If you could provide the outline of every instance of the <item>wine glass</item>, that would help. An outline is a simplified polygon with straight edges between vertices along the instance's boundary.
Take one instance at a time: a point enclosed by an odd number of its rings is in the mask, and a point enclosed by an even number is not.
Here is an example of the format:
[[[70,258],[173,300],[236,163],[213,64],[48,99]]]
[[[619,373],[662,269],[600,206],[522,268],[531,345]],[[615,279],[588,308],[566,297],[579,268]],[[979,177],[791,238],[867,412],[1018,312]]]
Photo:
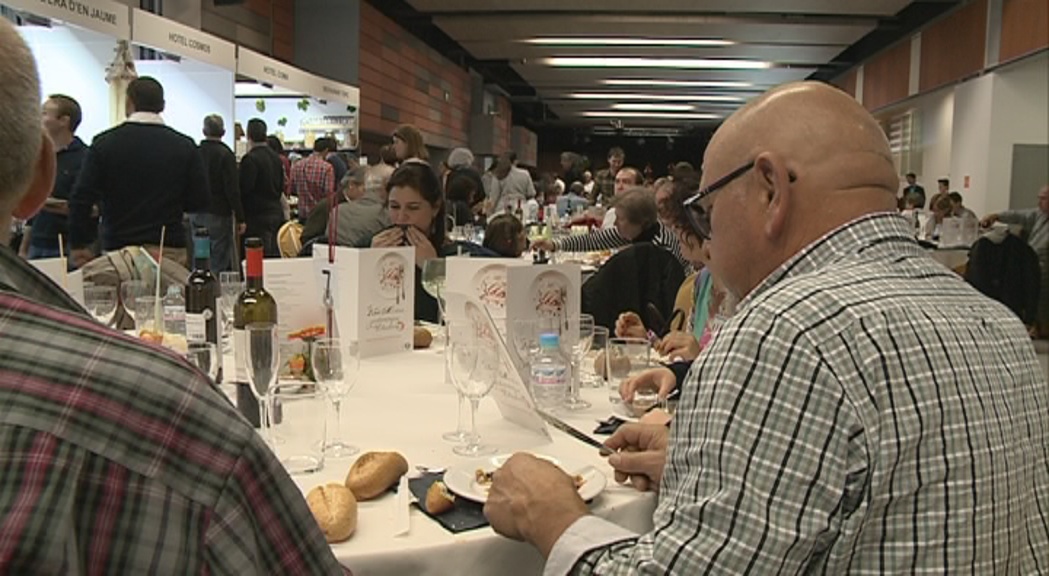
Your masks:
[[[575,335],[575,340],[569,352],[572,364],[572,375],[569,390],[569,395],[563,407],[571,411],[577,411],[589,408],[592,404],[580,398],[581,368],[583,358],[589,349],[591,344],[594,330],[594,317],[588,314],[582,314],[578,317],[570,319],[568,323],[568,332]],[[563,337],[562,344],[569,338]]]
[[[185,358],[192,364],[214,381],[218,375],[219,357],[216,345],[210,342],[190,342],[188,346]]]
[[[226,271],[219,274],[220,289],[221,293],[220,300],[220,305],[222,316],[222,332],[224,344],[224,348],[228,350],[230,346],[232,329],[234,321],[234,316],[233,311],[237,299],[244,289],[244,284],[240,277],[239,272],[232,272]]]
[[[136,298],[135,304],[136,312],[135,316],[136,322],[136,330],[140,332],[143,330],[150,330],[159,333],[163,333],[163,322],[156,323],[158,299],[152,295],[144,295]]]
[[[359,370],[359,355],[357,343],[333,338],[319,339],[311,345],[311,363],[315,379],[328,396],[334,407],[336,415],[336,422],[333,432],[333,437],[325,442],[324,453],[326,457],[345,458],[358,453],[360,449],[341,441],[341,404],[356,382]]]
[[[489,393],[498,374],[499,359],[496,348],[491,343],[473,336],[464,326],[463,329],[450,330],[450,341],[448,347],[448,361],[453,382],[458,390],[470,401],[471,431],[466,440],[466,444],[454,447],[453,452],[462,456],[475,457],[495,453],[495,447],[480,444],[480,436],[477,431],[476,417],[479,401]]]
[[[443,322],[445,313],[443,296],[446,278],[446,260],[443,258],[434,258],[424,262],[421,281],[424,290],[437,301],[439,309],[439,322]],[[447,342],[448,333],[446,328],[445,333],[445,341]]]
[[[264,440],[272,445],[269,409],[270,391],[276,382],[280,366],[280,350],[277,324],[273,323],[252,323],[245,326],[247,376],[252,386],[252,391],[259,403],[260,426]]]
[[[120,283],[120,299],[122,306],[125,311],[132,319],[136,328],[138,325],[136,302],[138,298],[150,295],[151,291],[151,285],[145,281],[141,280],[128,280]]]
[[[607,346],[610,335],[609,329],[603,326],[594,326],[590,347],[584,358],[585,370],[585,377],[583,382],[587,387],[596,388],[601,388],[604,384],[604,379],[603,374],[599,373],[595,365],[599,358],[604,361],[603,355]]]
[[[86,309],[96,320],[104,325],[108,326],[115,316],[118,299],[117,296],[117,291],[114,287],[110,286],[95,285],[84,288],[84,304]]]

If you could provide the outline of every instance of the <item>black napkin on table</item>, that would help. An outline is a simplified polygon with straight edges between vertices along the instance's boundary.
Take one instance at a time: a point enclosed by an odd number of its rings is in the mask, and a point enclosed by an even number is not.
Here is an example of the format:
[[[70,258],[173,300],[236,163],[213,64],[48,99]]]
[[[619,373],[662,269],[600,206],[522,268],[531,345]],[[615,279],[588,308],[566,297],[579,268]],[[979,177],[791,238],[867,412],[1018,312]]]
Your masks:
[[[443,479],[443,473],[439,474],[423,474],[420,478],[409,479],[409,489],[418,501],[417,507],[425,514],[440,523],[444,528],[453,533],[458,533],[490,525],[483,513],[483,505],[461,497],[456,497],[453,509],[439,515],[433,515],[425,510],[426,493],[432,484]]]

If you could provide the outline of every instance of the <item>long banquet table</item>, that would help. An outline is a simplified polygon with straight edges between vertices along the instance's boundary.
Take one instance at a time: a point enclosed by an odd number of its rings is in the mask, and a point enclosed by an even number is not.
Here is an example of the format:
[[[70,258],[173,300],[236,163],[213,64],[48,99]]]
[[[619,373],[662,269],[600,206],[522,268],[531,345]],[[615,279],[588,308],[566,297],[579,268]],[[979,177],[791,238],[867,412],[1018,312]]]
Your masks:
[[[455,428],[457,401],[454,389],[444,383],[443,351],[432,349],[362,360],[358,381],[343,405],[343,437],[363,451],[397,450],[407,458],[413,476],[416,464],[436,468],[472,462],[451,452],[454,445],[442,439],[441,434]],[[500,576],[541,573],[543,559],[532,547],[500,537],[487,527],[454,535],[412,506],[409,534],[393,537],[396,497],[389,493],[378,500],[360,503],[358,530],[350,540],[331,546],[338,560],[357,576],[400,575],[494,574]],[[551,429],[552,443],[502,419],[493,400],[486,398],[481,404],[476,422],[484,443],[496,446],[499,453],[530,451],[556,457],[563,462],[596,467],[608,476],[608,487],[589,506],[594,513],[633,531],[643,532],[651,529],[656,499],[652,493],[640,493],[628,486],[615,485],[609,464],[594,449],[560,431]],[[562,416],[568,423],[588,433],[612,413],[605,389],[583,389],[583,396],[594,405],[587,411]],[[303,493],[320,484],[343,481],[354,459],[327,459],[321,472],[293,476]],[[227,373],[232,373],[230,359],[226,361]]]

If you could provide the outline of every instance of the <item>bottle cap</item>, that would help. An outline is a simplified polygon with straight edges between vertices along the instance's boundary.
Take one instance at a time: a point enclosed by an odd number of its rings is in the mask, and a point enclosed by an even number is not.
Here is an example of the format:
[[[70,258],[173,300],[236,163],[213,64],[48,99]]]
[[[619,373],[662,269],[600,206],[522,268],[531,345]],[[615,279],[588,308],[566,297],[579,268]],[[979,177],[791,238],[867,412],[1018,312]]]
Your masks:
[[[540,335],[540,349],[555,349],[560,347],[559,339],[559,335],[555,333],[545,333]]]

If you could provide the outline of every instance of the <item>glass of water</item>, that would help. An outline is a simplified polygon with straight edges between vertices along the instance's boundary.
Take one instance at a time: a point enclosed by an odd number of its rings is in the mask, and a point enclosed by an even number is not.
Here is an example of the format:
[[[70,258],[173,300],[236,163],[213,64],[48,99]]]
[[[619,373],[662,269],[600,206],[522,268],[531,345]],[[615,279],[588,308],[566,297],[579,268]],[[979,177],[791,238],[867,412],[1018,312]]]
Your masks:
[[[651,344],[648,340],[639,338],[610,338],[605,352],[608,398],[614,406],[622,403],[619,391],[621,383],[633,376],[648,369],[651,365]]]

